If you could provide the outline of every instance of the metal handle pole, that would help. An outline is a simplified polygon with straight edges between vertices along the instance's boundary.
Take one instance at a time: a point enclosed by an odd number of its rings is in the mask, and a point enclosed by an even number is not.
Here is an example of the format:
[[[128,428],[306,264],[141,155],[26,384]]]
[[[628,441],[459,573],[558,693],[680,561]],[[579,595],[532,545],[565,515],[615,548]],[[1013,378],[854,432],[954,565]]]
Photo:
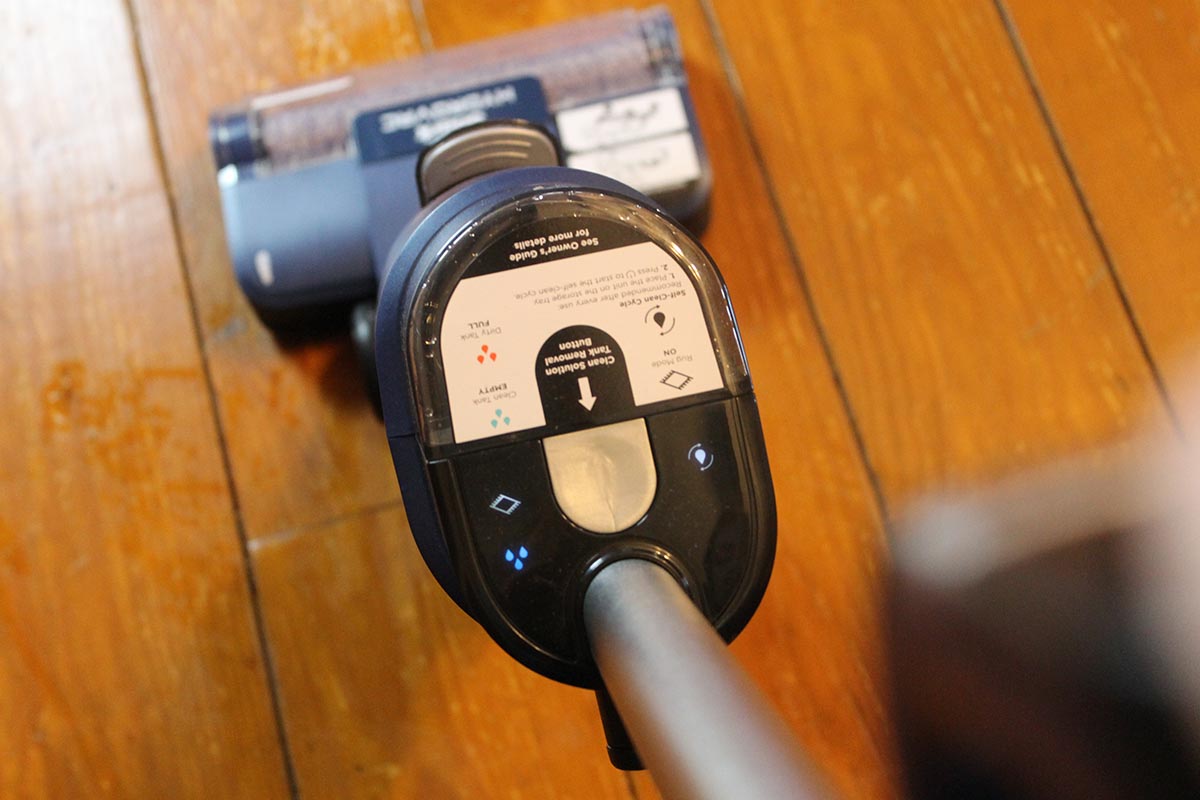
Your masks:
[[[731,798],[823,798],[805,764],[798,743],[728,652],[724,642],[669,573],[651,562],[630,558],[605,567],[593,580],[584,599],[584,619],[593,654],[608,691],[643,761],[667,800],[727,800]]]

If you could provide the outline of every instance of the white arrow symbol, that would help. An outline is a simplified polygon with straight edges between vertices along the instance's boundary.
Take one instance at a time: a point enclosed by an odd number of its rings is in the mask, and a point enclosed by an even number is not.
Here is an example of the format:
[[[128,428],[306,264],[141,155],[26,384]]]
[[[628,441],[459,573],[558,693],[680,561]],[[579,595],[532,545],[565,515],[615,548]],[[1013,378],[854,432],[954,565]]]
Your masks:
[[[586,410],[591,411],[595,403],[597,398],[592,394],[588,377],[579,377],[578,382],[580,397],[578,401]]]

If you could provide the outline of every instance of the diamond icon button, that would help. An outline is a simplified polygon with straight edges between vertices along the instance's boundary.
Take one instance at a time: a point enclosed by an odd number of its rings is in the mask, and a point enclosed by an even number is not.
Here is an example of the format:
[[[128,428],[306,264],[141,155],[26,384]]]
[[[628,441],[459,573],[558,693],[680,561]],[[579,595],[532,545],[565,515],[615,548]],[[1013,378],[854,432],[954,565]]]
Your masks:
[[[498,494],[492,501],[489,506],[493,510],[510,517],[523,503],[517,499],[504,494]]]

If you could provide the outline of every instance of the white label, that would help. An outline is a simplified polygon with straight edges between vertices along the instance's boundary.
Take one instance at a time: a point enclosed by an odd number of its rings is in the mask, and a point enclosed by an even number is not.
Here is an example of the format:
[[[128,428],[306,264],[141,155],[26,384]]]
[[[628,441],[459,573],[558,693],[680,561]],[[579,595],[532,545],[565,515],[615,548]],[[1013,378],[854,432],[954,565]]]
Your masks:
[[[696,290],[680,264],[656,244],[645,242],[461,280],[448,302],[441,330],[441,348],[455,441],[461,443],[543,426],[546,422],[538,382],[539,371],[569,381],[579,396],[570,401],[588,411],[605,409],[604,388],[580,379],[589,374],[580,363],[612,361],[610,350],[599,335],[593,340],[561,341],[553,336],[568,328],[588,326],[609,337],[623,355],[634,405],[640,406],[723,388],[722,378]]]
[[[568,152],[579,152],[631,142],[687,129],[688,123],[680,91],[676,88],[664,88],[640,94],[582,106],[559,113],[556,118],[561,144]]]
[[[627,184],[645,193],[682,185],[699,177],[702,171],[691,133],[683,132],[631,144],[567,156],[567,166],[601,174]]]

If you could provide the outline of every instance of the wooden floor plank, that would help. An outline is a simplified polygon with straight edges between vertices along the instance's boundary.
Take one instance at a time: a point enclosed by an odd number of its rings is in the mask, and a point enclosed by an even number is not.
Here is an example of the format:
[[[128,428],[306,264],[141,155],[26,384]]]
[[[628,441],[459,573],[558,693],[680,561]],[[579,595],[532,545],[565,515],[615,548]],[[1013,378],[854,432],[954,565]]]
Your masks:
[[[173,3],[133,0],[171,190],[176,207],[188,273],[194,289],[241,509],[249,537],[317,523],[366,507],[399,499],[382,428],[369,409],[355,356],[347,336],[283,347],[255,316],[236,285],[227,256],[206,122],[209,111],[257,93],[418,51],[408,6],[387,0],[322,0],[300,6],[287,2]]]
[[[430,576],[406,527],[403,510],[397,506],[299,534],[258,540],[255,547],[255,565],[284,701],[287,728],[303,797],[489,798],[629,800],[625,777],[609,765],[592,694],[549,681],[524,668],[493,644],[481,628],[457,608]]]
[[[27,2],[0,7],[0,37],[10,68],[1,72],[0,326],[7,386],[0,403],[0,755],[0,796],[283,796],[287,788],[220,451],[136,66],[140,42],[170,190],[248,533],[303,796],[492,797],[628,797],[625,779],[606,765],[589,695],[539,679],[510,660],[440,593],[416,553],[403,519],[381,429],[362,399],[352,353],[345,342],[281,347],[251,314],[229,272],[204,124],[208,110],[246,94],[419,50],[409,6],[389,0],[192,4],[132,0],[136,43],[122,3],[106,0],[82,8]],[[842,797],[883,797],[895,794],[871,594],[881,562],[878,513],[788,249],[793,241],[867,448],[889,502],[942,481],[972,479],[1128,430],[1151,380],[1093,237],[993,4],[982,0],[912,4],[712,0],[770,181],[764,184],[700,4],[675,0],[698,108],[716,168],[713,224],[704,239],[729,280],[759,390],[780,505],[781,541],[776,572],[762,609],[733,649],[801,736]],[[1077,0],[1068,4],[1007,3],[1069,157],[1154,355],[1167,359],[1194,336],[1200,305],[1197,262],[1197,8],[1184,1]],[[508,3],[463,0],[425,5],[429,36],[439,47],[619,5],[568,0]],[[654,796],[644,776],[634,782],[638,798]]]
[[[1009,0],[1006,5],[1062,143],[1155,361],[1166,368],[1168,381],[1174,380],[1173,363],[1184,355],[1195,356],[1200,330],[1200,148],[1200,6],[1189,0],[1167,0],[1151,4],[1127,0],[1079,0],[1070,4]]]
[[[881,556],[878,517],[866,477],[784,241],[738,114],[701,6],[689,0],[668,3],[680,28],[693,94],[715,171],[711,224],[702,239],[727,279],[756,384],[776,486],[780,517],[780,544],[775,573],[761,609],[733,649],[801,737],[843,797],[885,797],[894,792],[887,719],[882,705],[873,597]],[[434,46],[446,46],[630,4],[621,1],[549,0],[516,6],[478,0],[426,5],[425,12]],[[638,783],[642,798],[653,790],[643,778]]]
[[[791,237],[795,243],[871,461],[890,502],[946,481],[969,481],[1119,434],[1134,426],[1143,403],[1154,399],[1150,372],[996,10],[986,0],[836,4],[788,0],[759,3],[751,14],[742,3],[718,0],[713,4],[743,86],[751,123]]]
[[[84,5],[50,2],[6,3],[0,10],[0,47],[7,65],[0,72],[0,175],[0,357],[5,377],[0,399],[0,706],[0,797],[282,797],[288,789],[246,582],[245,569],[163,184],[157,166],[126,7],[115,0],[99,0]]]

